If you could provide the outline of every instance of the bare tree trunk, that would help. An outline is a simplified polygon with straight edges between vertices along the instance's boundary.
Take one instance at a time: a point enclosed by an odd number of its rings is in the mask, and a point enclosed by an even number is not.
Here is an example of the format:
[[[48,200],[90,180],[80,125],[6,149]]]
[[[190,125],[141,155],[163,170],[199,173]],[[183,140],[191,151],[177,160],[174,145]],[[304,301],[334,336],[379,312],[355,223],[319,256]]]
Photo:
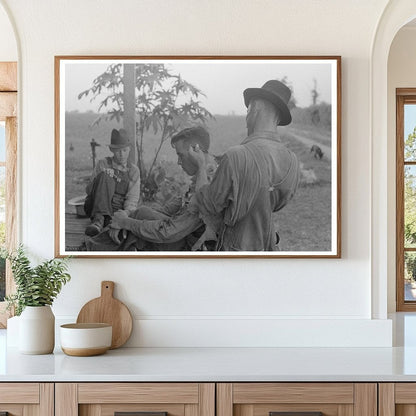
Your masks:
[[[137,160],[136,133],[135,108],[135,89],[136,73],[134,64],[123,64],[123,84],[124,88],[123,93],[124,110],[123,121],[123,127],[126,131],[129,138],[131,142],[131,148],[129,156],[129,161],[134,164],[137,164]]]

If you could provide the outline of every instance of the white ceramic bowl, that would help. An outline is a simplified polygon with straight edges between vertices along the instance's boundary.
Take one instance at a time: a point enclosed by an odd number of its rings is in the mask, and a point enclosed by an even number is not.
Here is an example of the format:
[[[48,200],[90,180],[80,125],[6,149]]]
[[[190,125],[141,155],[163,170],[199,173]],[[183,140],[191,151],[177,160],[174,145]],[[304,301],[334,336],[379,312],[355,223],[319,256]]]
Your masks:
[[[89,356],[102,354],[110,348],[112,339],[112,326],[105,323],[72,323],[70,324],[65,324],[60,326],[60,334],[61,348],[65,354],[75,356]]]

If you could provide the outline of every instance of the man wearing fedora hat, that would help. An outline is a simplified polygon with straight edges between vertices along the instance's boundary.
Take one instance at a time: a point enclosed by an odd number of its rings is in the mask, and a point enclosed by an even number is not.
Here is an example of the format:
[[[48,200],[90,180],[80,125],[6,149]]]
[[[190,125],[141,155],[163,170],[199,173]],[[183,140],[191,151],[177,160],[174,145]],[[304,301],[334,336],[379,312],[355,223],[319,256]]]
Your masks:
[[[130,142],[124,129],[113,129],[111,133],[111,141],[109,145],[109,150],[113,153],[113,157],[107,157],[98,161],[90,181],[86,189],[87,195],[84,206],[85,212],[91,219],[91,224],[86,227],[85,234],[89,236],[94,236],[100,233],[104,227],[109,223],[114,212],[121,210],[131,214],[137,207],[140,195],[140,173],[138,168],[128,160],[130,149]]]
[[[299,163],[296,155],[281,142],[278,132],[278,127],[290,124],[292,119],[288,104],[291,94],[290,89],[280,81],[270,79],[260,88],[249,88],[244,91],[244,101],[247,108],[246,122],[249,136],[239,145],[232,147],[225,153],[210,184],[205,179],[204,159],[197,149],[191,149],[191,154],[198,166],[199,183],[202,185],[195,196],[196,208],[207,226],[217,234],[217,250],[228,251],[267,251],[278,250],[279,237],[275,229],[273,213],[282,209],[294,195],[299,181]]]

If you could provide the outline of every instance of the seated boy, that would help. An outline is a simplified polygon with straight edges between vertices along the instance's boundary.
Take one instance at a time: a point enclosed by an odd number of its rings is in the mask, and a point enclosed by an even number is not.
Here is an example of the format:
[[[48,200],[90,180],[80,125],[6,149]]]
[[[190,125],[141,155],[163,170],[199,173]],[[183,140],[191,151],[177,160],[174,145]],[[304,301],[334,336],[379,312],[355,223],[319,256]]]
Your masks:
[[[85,234],[89,236],[94,236],[100,233],[105,226],[107,226],[116,211],[124,211],[128,214],[136,210],[140,195],[140,175],[139,168],[127,160],[130,152],[130,142],[124,129],[113,129],[111,133],[111,142],[109,145],[110,150],[114,155],[111,157],[107,157],[98,161],[90,181],[86,189],[87,195],[84,206],[85,212],[91,219],[91,224],[86,227]]]

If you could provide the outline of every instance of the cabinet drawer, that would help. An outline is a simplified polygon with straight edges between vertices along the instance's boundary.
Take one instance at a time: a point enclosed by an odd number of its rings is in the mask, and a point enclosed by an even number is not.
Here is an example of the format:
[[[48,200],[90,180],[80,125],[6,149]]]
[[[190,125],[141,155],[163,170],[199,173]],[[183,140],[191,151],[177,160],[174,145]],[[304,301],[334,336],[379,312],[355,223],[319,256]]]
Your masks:
[[[215,416],[215,384],[211,383],[57,383],[55,387],[56,416],[73,416],[77,415],[84,416],[96,415],[105,416],[113,416],[117,413],[140,413],[140,416],[156,416],[164,414],[168,416]]]
[[[217,416],[279,416],[279,413],[292,416],[317,416],[321,414],[325,416],[377,416],[377,385],[373,383],[233,383],[222,383],[217,385]]]
[[[0,383],[0,403],[11,403],[34,404],[38,404],[40,400],[39,383]]]
[[[199,401],[199,387],[198,383],[181,384],[182,383],[113,383],[109,384],[97,383],[80,383],[78,386],[78,402],[81,403],[178,403],[197,404]]]
[[[0,415],[5,414],[9,416],[22,416],[31,415],[54,416],[54,407],[53,384],[47,383],[0,383]]]

